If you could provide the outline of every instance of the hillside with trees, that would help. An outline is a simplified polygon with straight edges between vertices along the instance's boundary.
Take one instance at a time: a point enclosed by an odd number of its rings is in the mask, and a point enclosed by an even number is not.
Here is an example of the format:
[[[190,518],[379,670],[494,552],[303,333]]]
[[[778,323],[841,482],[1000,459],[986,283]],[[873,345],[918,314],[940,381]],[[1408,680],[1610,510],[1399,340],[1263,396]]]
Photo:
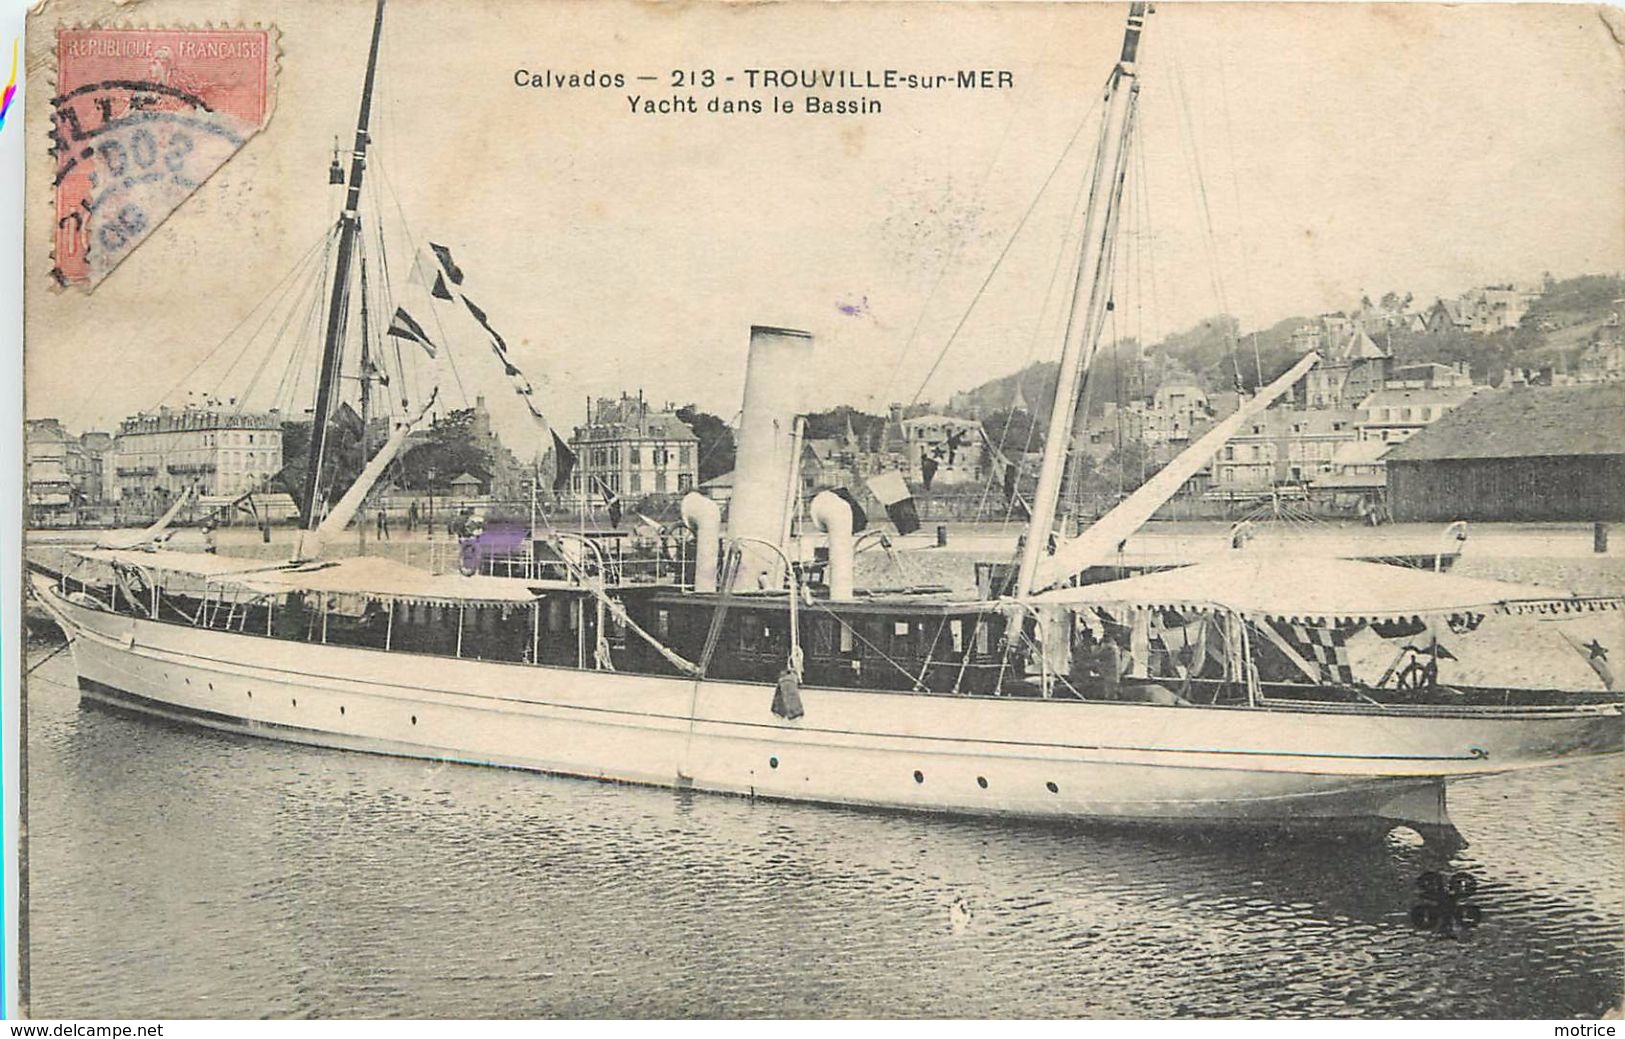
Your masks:
[[[1452,329],[1440,332],[1417,332],[1402,320],[1370,334],[1393,353],[1398,363],[1467,361],[1477,382],[1496,384],[1507,368],[1573,367],[1580,353],[1625,305],[1625,275],[1591,274],[1560,280],[1549,277],[1518,328],[1488,333]],[[1213,315],[1140,350],[1132,339],[1103,344],[1089,374],[1088,404],[1091,414],[1098,414],[1107,402],[1149,397],[1171,373],[1192,373],[1208,391],[1240,388],[1249,392],[1281,375],[1299,359],[1292,334],[1315,319],[1295,315],[1258,330],[1243,330],[1234,315]],[[1058,365],[1054,362],[1039,362],[966,391],[957,398],[962,404],[974,404],[985,417],[1008,406],[1018,381],[1030,409],[1047,414],[1053,397]],[[1368,297],[1361,300],[1361,310],[1396,315],[1426,311],[1431,307],[1410,293],[1388,291],[1375,303]]]

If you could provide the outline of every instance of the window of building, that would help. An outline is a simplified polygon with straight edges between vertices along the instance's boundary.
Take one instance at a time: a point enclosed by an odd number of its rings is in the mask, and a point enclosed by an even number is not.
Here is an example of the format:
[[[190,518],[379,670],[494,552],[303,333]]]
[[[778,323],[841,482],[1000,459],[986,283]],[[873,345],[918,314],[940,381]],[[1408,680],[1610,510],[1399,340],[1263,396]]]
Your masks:
[[[629,474],[629,491],[632,493],[642,493],[641,471],[635,470]],[[637,461],[634,457],[633,461]]]
[[[635,466],[641,464],[641,450],[639,446],[635,445],[631,445],[628,449],[628,457],[630,464]]]
[[[680,465],[685,468],[690,467],[693,463],[693,448],[689,445],[682,445],[679,450]]]
[[[678,475],[678,492],[686,492],[693,489],[693,476],[688,473],[682,473]]]

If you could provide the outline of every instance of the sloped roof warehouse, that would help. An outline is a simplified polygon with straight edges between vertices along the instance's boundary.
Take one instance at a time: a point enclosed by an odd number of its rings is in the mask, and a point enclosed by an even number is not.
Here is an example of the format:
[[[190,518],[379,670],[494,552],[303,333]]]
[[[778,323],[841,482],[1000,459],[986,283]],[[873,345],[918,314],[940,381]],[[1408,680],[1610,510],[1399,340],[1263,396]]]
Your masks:
[[[1479,394],[1390,451],[1387,456],[1389,503],[1396,521],[1506,520],[1625,521],[1625,382],[1594,385],[1513,388]]]

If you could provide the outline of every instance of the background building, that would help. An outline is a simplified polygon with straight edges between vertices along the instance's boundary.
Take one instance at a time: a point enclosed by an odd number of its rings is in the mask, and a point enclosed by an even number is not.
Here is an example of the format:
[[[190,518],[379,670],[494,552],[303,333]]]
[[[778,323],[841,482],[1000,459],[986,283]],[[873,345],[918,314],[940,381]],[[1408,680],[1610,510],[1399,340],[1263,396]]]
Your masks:
[[[980,420],[937,414],[928,414],[899,421],[908,464],[907,479],[924,483],[924,466],[929,459],[935,466],[931,483],[935,486],[951,486],[976,482],[983,476],[985,447]]]
[[[1460,386],[1409,388],[1391,385],[1368,396],[1359,404],[1359,438],[1387,443],[1401,443],[1473,397],[1482,387]]]
[[[1625,383],[1607,383],[1587,386],[1523,387],[1486,392],[1458,407],[1386,454],[1389,503],[1396,521],[1625,520]]]
[[[1256,416],[1245,431],[1227,441],[1213,463],[1212,490],[1229,496],[1266,492],[1280,484],[1306,484],[1332,473],[1339,448],[1356,440],[1359,413],[1351,410],[1275,408]]]
[[[175,496],[190,487],[200,498],[235,496],[262,485],[283,468],[281,415],[277,413],[239,413],[196,407],[177,409],[163,408],[156,412],[137,414],[122,422],[112,448],[114,499],[127,510],[161,511]]]
[[[84,502],[85,458],[79,439],[69,434],[60,421],[52,417],[25,422],[27,498],[30,522],[36,526],[71,522],[77,507]]]
[[[604,398],[589,408],[586,424],[576,427],[569,443],[578,460],[571,481],[571,490],[577,499],[601,496],[599,482],[629,501],[649,495],[682,495],[697,485],[699,439],[670,407],[655,412],[642,397],[623,394],[619,400]]]
[[[1322,361],[1306,374],[1304,385],[1304,405],[1310,408],[1351,408],[1387,382],[1392,359],[1388,351],[1381,347],[1362,329],[1357,329],[1324,353]]]
[[[111,500],[113,488],[110,466],[112,461],[114,441],[112,434],[92,431],[81,435],[79,439],[83,460],[83,480],[81,489],[86,503],[99,504]]]

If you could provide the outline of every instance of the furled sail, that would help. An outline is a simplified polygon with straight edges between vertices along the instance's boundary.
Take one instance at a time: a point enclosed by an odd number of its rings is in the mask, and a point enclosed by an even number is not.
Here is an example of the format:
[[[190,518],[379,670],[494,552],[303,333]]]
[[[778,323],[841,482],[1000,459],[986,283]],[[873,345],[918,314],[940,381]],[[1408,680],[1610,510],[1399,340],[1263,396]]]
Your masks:
[[[162,516],[152,524],[136,533],[110,536],[98,541],[97,547],[106,548],[131,548],[163,540],[161,536],[192,496],[192,487],[186,486]]]
[[[1108,561],[1120,543],[1134,533],[1235,435],[1237,430],[1280,398],[1321,359],[1311,352],[1174,459],[1169,464],[1080,535],[1061,544],[1053,555],[1040,557],[1031,586],[1037,592],[1060,583],[1088,567]]]

